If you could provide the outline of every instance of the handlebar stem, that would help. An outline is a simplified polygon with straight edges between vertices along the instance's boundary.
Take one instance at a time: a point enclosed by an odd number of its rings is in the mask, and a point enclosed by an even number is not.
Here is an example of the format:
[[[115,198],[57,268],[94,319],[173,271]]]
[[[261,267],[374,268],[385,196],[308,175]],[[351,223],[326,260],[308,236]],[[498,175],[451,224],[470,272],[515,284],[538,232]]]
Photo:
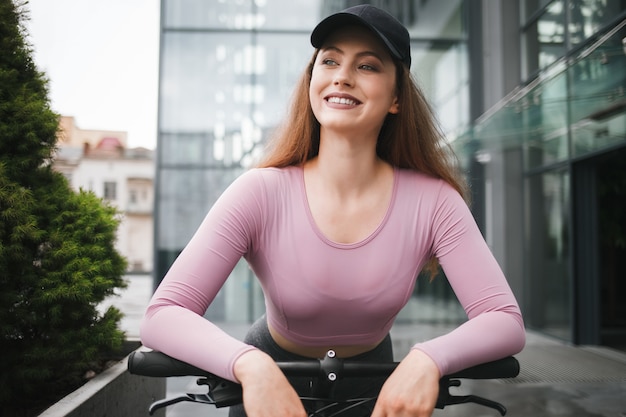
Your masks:
[[[329,350],[326,354],[324,358],[320,362],[320,371],[322,374],[328,381],[333,382],[341,378],[343,369],[343,361],[336,356],[336,352],[333,350]]]

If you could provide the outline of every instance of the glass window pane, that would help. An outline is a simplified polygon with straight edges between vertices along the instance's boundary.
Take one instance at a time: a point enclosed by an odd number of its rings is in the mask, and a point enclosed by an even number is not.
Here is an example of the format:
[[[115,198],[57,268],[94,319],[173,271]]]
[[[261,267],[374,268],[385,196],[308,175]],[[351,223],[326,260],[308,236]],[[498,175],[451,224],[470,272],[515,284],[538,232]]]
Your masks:
[[[522,0],[521,8],[523,21],[526,21],[531,18],[534,14],[538,12],[552,0]]]
[[[158,247],[173,252],[182,250],[191,238],[210,208],[226,188],[237,176],[241,174],[241,170],[231,169],[186,169],[180,166],[172,167],[161,166],[157,185],[159,195],[157,213],[158,211]]]
[[[571,0],[571,6],[569,30],[570,40],[572,47],[583,42],[591,36],[597,33],[603,28],[626,10],[626,0]]]
[[[215,137],[207,133],[166,133],[161,134],[159,146],[161,150],[161,162],[163,166],[170,166],[178,164],[188,167],[193,166],[213,166],[222,162],[216,162],[213,152]]]
[[[569,69],[571,84],[571,98],[570,107],[572,126],[573,151],[575,155],[580,155],[617,144],[626,140],[626,103],[624,99],[624,91],[626,91],[626,55],[623,48],[622,40],[626,35],[626,28],[623,28],[610,37],[595,50],[573,64]]]
[[[291,0],[287,1],[267,0],[255,0],[257,7],[257,13],[261,16],[263,23],[262,29],[301,30],[308,34],[319,21],[323,15],[322,0]]]
[[[164,0],[163,13],[163,26],[168,29],[177,28],[200,28],[215,27],[233,29],[249,29],[253,22],[253,0],[223,1],[189,0]]]
[[[570,234],[568,229],[570,196],[568,171],[563,170],[532,176],[527,179],[527,199],[528,227],[525,238],[528,255],[526,259],[526,272],[527,294],[524,298],[526,304],[524,309],[527,326],[565,340],[571,340],[571,302],[572,292],[569,266],[571,254]]]
[[[560,0],[552,2],[550,5],[539,19],[526,29],[523,36],[526,71],[527,75],[535,73],[538,70],[547,67],[565,54],[566,50],[565,16],[566,10],[564,0]]]
[[[408,27],[411,37],[422,38],[431,38],[456,39],[464,37],[466,33],[463,16],[462,0],[447,0],[445,1],[415,1],[405,2],[411,4],[411,8],[406,11],[400,11],[395,15]]]
[[[300,35],[259,34],[255,37],[249,34],[195,33],[167,33],[164,37],[163,53],[165,57],[162,72],[160,129],[162,133],[163,162],[192,163],[217,163],[225,165],[238,164],[242,158],[253,159],[260,151],[260,146],[267,132],[271,131],[283,117],[294,86],[313,53],[313,48],[308,46],[308,36]],[[177,142],[170,138],[169,134],[175,134]]]
[[[160,99],[161,103],[160,129],[166,131],[181,131],[192,132],[213,130],[216,125],[223,125],[226,130],[238,125],[242,117],[244,106],[251,99],[242,94],[243,86],[249,85],[256,58],[248,52],[252,35],[240,33],[176,33],[166,33],[163,37]]]
[[[413,59],[411,70],[415,78],[427,97],[434,109],[445,133],[451,134],[455,132],[464,130],[469,124],[469,81],[467,49],[464,41],[455,41],[445,42],[413,43],[411,52]]]
[[[322,8],[316,0],[292,0],[288,1],[262,0],[166,0],[164,10],[164,27],[168,29],[183,28],[207,28],[237,30],[266,30],[271,29],[294,30],[309,30],[318,22]]]
[[[524,139],[525,161],[526,168],[533,168],[564,160],[569,156],[568,137],[568,124],[567,73],[563,70],[555,71],[556,75],[547,79],[517,101],[516,105],[522,119],[522,125]]]
[[[529,169],[542,166],[565,159],[568,153],[567,145],[568,141],[567,133],[565,129],[559,131],[555,131],[548,135],[543,134],[539,131],[533,131],[525,132],[525,144],[524,148],[525,156],[526,168]]]
[[[253,111],[253,118],[256,124],[264,129],[273,128],[283,120],[295,86],[303,73],[313,55],[314,50],[309,41],[309,34],[286,36],[279,34],[259,34],[256,40],[262,52],[266,70],[257,72],[254,82],[264,92],[263,101],[255,104]]]

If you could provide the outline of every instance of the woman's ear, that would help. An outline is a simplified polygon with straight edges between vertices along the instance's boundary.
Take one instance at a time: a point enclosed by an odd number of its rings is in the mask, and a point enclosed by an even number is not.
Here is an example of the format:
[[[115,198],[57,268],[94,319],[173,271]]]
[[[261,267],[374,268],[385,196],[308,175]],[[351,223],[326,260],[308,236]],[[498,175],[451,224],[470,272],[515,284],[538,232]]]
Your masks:
[[[396,114],[399,113],[399,104],[397,96],[395,96],[393,102],[388,111],[388,112],[392,114]]]

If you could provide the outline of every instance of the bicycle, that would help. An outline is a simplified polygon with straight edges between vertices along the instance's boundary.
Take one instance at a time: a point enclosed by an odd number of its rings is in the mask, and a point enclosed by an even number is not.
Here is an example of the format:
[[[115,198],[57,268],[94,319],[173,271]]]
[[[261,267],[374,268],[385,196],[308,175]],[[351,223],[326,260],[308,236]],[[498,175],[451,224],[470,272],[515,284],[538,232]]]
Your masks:
[[[375,402],[376,397],[354,398],[343,401],[327,399],[328,394],[332,389],[333,383],[344,377],[389,376],[399,362],[378,363],[358,362],[338,358],[331,349],[323,359],[299,362],[276,362],[286,376],[318,378],[313,397],[300,397],[310,417],[335,417],[348,410],[369,402]],[[242,403],[242,390],[239,384],[229,381],[157,351],[135,351],[128,358],[128,369],[131,374],[154,377],[198,376],[197,384],[208,387],[207,394],[195,394],[187,393],[171,398],[162,399],[152,403],[148,410],[151,415],[159,409],[184,401],[212,405],[216,407],[227,407]],[[510,356],[502,359],[482,364],[442,377],[440,381],[439,395],[436,408],[442,409],[446,406],[467,403],[474,403],[497,410],[503,417],[506,413],[506,408],[500,403],[483,397],[472,395],[451,395],[449,387],[459,387],[462,379],[490,379],[513,378],[519,374],[520,367],[516,357]]]

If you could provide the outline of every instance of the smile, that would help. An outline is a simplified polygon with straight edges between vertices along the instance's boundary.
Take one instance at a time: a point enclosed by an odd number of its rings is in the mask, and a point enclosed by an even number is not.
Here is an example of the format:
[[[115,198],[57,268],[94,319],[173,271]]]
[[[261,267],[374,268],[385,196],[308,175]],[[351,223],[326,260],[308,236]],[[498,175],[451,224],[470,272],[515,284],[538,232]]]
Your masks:
[[[342,104],[347,105],[355,105],[359,104],[357,101],[352,99],[340,97],[330,97],[326,100],[330,103]]]

